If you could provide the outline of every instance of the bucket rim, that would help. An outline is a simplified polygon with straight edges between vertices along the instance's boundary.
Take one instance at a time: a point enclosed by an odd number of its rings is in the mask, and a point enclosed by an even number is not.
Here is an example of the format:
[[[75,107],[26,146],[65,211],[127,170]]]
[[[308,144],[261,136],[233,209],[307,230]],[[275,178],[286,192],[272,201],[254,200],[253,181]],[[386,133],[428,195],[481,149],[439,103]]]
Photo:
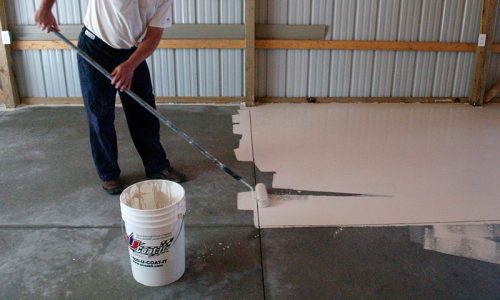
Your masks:
[[[127,216],[122,215],[122,221],[126,224],[133,224],[134,226],[138,226],[142,228],[154,229],[155,228],[161,228],[168,227],[173,224],[178,224],[179,220],[183,220],[185,218],[185,214],[179,214],[181,215],[177,215],[177,217],[167,218],[152,221],[142,220],[136,220],[138,219],[131,217],[133,216],[125,215]]]
[[[160,211],[168,209],[175,205],[177,205],[182,202],[185,201],[185,194],[186,194],[185,190],[183,186],[175,182],[167,180],[159,179],[154,179],[150,180],[145,180],[137,182],[131,185],[124,189],[120,195],[119,199],[120,201],[120,205],[122,209],[124,208],[127,210],[138,212],[145,212],[143,211],[152,212],[160,212]],[[160,208],[152,209],[139,209],[131,207],[124,203],[122,200],[123,195],[127,192],[134,186],[138,184],[146,183],[147,182],[163,182],[161,183],[167,182],[172,185],[180,188],[181,192],[181,196],[179,200],[178,200],[174,203],[168,206]]]

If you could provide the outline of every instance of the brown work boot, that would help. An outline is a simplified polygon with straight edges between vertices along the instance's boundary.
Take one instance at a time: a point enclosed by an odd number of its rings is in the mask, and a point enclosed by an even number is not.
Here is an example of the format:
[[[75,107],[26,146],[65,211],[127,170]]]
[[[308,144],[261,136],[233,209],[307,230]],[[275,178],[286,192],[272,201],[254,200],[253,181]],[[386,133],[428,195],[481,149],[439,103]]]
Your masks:
[[[146,176],[150,179],[169,180],[177,183],[181,183],[186,181],[187,180],[186,175],[178,171],[171,167],[169,167],[158,173],[147,174]]]
[[[120,194],[123,190],[123,188],[119,180],[117,179],[113,180],[107,181],[103,181],[102,186],[103,189],[110,195],[115,195]]]

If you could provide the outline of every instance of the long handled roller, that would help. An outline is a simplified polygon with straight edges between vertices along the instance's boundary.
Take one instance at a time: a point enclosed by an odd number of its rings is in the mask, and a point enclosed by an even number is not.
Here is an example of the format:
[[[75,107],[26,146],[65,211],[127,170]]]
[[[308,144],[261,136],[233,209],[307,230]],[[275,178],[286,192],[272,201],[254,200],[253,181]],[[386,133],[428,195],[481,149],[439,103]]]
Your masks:
[[[269,206],[269,199],[266,187],[263,183],[258,183],[255,187],[255,189],[249,184],[239,175],[226,165],[221,162],[185,133],[155,109],[146,103],[143,99],[133,92],[127,89],[126,93],[138,103],[157,118],[174,132],[186,141],[207,158],[219,167],[223,171],[236,180],[240,182],[250,189],[260,208]],[[78,55],[79,55],[102,74],[110,80],[112,80],[111,74],[82,50],[76,46],[60,32],[52,30],[51,32],[57,36],[71,48],[77,51]]]

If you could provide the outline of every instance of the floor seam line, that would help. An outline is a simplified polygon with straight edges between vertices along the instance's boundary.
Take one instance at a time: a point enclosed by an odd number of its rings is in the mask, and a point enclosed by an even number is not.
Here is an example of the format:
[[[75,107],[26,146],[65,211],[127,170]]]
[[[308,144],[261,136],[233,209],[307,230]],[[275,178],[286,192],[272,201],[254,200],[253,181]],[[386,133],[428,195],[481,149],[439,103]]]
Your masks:
[[[122,225],[98,226],[71,226],[61,225],[63,226],[57,225],[0,225],[0,230],[13,229],[120,229]],[[250,225],[190,225],[186,224],[185,227],[188,228],[193,228],[197,229],[204,228],[226,228],[230,227],[237,228],[255,228],[254,224]]]
[[[264,267],[263,248],[262,246],[263,242],[263,237],[262,232],[263,232],[260,221],[260,216],[258,203],[256,203],[256,211],[253,213],[257,213],[258,232],[259,238],[259,247],[261,266],[262,287],[263,293],[263,299],[266,300],[265,277]],[[257,170],[255,158],[254,144],[252,124],[251,112],[249,109],[249,129],[250,133],[251,149],[253,162],[254,180],[254,184],[257,185]]]

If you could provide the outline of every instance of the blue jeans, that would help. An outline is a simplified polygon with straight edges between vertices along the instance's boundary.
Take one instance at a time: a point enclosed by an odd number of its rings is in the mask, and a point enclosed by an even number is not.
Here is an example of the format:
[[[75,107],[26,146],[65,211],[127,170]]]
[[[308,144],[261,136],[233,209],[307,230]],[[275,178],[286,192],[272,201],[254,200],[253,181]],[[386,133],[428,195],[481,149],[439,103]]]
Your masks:
[[[104,181],[117,179],[120,175],[120,169],[117,161],[118,157],[117,140],[114,124],[115,114],[115,102],[117,91],[107,78],[101,74],[78,55],[78,67],[83,98],[88,121],[91,149],[94,162],[100,178]],[[160,125],[158,120],[125,93],[119,92],[132,140],[142,160],[147,174],[158,173],[171,165],[160,142],[159,130]],[[84,27],[79,38],[78,46],[98,63],[111,73],[115,67],[127,60],[136,49],[115,49],[111,47],[97,37],[93,39],[86,36]],[[146,62],[142,62],[135,71],[132,83],[131,89],[153,107],[156,107],[149,70]]]

